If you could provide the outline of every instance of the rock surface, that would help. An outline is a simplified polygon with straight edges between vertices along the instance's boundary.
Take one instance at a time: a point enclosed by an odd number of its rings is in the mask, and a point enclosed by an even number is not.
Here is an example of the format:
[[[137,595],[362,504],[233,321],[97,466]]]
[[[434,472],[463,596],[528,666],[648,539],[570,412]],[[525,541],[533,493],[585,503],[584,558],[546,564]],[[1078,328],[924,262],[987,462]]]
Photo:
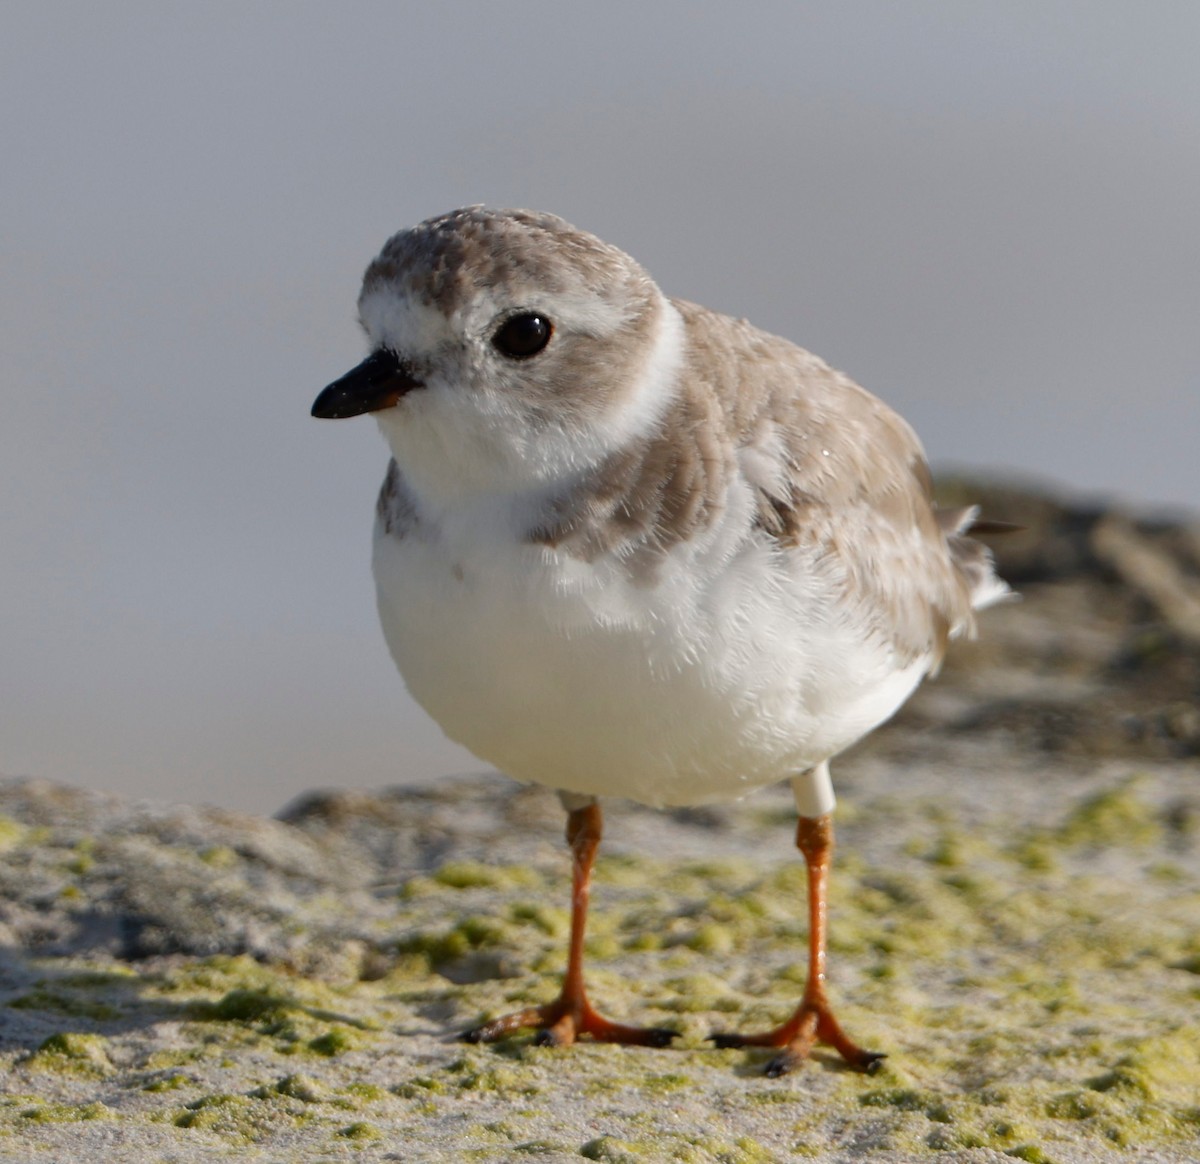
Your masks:
[[[831,896],[831,989],[843,1023],[861,1043],[890,1055],[879,1075],[855,1076],[823,1053],[791,1077],[764,1079],[760,1053],[715,1050],[704,1040],[712,1030],[763,1026],[791,1012],[803,983],[804,908],[789,793],[775,789],[730,806],[666,813],[612,803],[593,898],[589,975],[594,997],[611,1015],[681,1030],[672,1049],[532,1048],[527,1035],[493,1047],[465,1047],[450,1036],[482,1017],[553,996],[565,954],[569,871],[556,798],[493,775],[450,780],[432,788],[306,794],[270,821],[211,809],[133,803],[32,780],[0,784],[0,1157],[25,1161],[361,1160],[850,1161],[1193,1161],[1200,1150],[1200,528],[1061,504],[1037,493],[950,483],[946,500],[983,497],[988,516],[1029,527],[995,542],[1002,569],[1024,598],[983,615],[980,640],[955,646],[941,677],[925,687],[898,718],[837,764],[839,845]]]

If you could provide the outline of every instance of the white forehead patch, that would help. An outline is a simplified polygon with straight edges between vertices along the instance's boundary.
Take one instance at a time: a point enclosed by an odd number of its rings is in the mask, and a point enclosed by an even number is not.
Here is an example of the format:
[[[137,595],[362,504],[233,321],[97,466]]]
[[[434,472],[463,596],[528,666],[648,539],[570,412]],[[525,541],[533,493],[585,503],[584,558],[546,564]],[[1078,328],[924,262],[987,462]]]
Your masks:
[[[435,306],[421,299],[404,293],[397,288],[385,285],[364,293],[359,303],[359,319],[374,347],[382,346],[401,354],[429,352],[453,337],[453,323]]]

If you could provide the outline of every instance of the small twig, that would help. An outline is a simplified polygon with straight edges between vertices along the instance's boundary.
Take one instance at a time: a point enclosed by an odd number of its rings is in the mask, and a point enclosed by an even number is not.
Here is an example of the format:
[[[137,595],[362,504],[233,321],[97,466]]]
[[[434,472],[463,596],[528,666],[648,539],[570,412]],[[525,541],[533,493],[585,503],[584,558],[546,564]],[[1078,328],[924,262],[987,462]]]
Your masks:
[[[1127,519],[1113,515],[1103,518],[1094,528],[1091,537],[1093,549],[1102,560],[1116,571],[1123,581],[1152,603],[1171,628],[1189,642],[1200,644],[1200,584],[1186,577],[1172,557],[1138,533]]]

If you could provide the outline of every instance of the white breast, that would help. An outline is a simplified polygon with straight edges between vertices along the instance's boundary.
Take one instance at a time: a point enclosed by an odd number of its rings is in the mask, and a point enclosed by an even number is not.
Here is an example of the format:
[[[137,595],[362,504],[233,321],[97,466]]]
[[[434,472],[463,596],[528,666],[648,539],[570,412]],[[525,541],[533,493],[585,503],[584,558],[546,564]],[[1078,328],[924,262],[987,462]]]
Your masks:
[[[463,512],[429,538],[416,531],[401,539],[376,530],[374,564],[380,613],[387,642],[411,693],[453,739],[515,779],[585,794],[626,797],[651,805],[684,805],[731,798],[804,770],[847,747],[896,710],[928,670],[925,660],[899,667],[884,644],[871,641],[837,604],[837,583],[818,562],[784,561],[765,541],[746,534],[745,514],[735,502],[704,543],[676,546],[653,580],[631,578],[620,561],[581,562],[549,548],[518,542],[502,512]]]

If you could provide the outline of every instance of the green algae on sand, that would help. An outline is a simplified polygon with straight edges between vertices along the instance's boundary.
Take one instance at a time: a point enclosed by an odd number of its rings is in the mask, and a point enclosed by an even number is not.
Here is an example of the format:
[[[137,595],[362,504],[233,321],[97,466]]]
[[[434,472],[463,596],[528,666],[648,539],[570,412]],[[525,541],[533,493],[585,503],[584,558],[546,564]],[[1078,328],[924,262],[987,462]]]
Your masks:
[[[1053,816],[1033,821],[964,813],[945,801],[860,802],[833,875],[830,979],[843,1021],[865,1042],[891,1054],[880,1074],[868,1079],[843,1071],[820,1051],[799,1075],[777,1082],[761,1077],[762,1052],[715,1050],[705,1041],[712,1029],[775,1022],[790,1010],[803,984],[803,872],[794,860],[761,861],[752,855],[665,859],[617,852],[598,867],[589,979],[595,999],[618,1017],[679,1026],[683,1037],[671,1049],[643,1050],[583,1043],[569,1050],[533,1047],[525,1036],[490,1047],[462,1048],[448,1038],[480,1017],[554,996],[567,941],[563,865],[458,859],[389,894],[370,975],[316,975],[298,965],[227,954],[132,961],[43,959],[9,998],[8,1016],[31,1029],[24,1049],[11,1053],[0,1133],[33,1137],[104,1123],[154,1130],[165,1156],[173,1143],[290,1153],[298,1142],[368,1158],[400,1137],[435,1158],[452,1134],[462,1159],[517,1159],[540,1154],[611,1160],[824,1158],[839,1142],[911,1159],[977,1152],[1062,1164],[1087,1148],[1145,1146],[1181,1161],[1200,1138],[1200,1048],[1191,1018],[1200,999],[1200,887],[1193,835],[1174,826],[1170,796],[1152,778],[1083,791]]]

